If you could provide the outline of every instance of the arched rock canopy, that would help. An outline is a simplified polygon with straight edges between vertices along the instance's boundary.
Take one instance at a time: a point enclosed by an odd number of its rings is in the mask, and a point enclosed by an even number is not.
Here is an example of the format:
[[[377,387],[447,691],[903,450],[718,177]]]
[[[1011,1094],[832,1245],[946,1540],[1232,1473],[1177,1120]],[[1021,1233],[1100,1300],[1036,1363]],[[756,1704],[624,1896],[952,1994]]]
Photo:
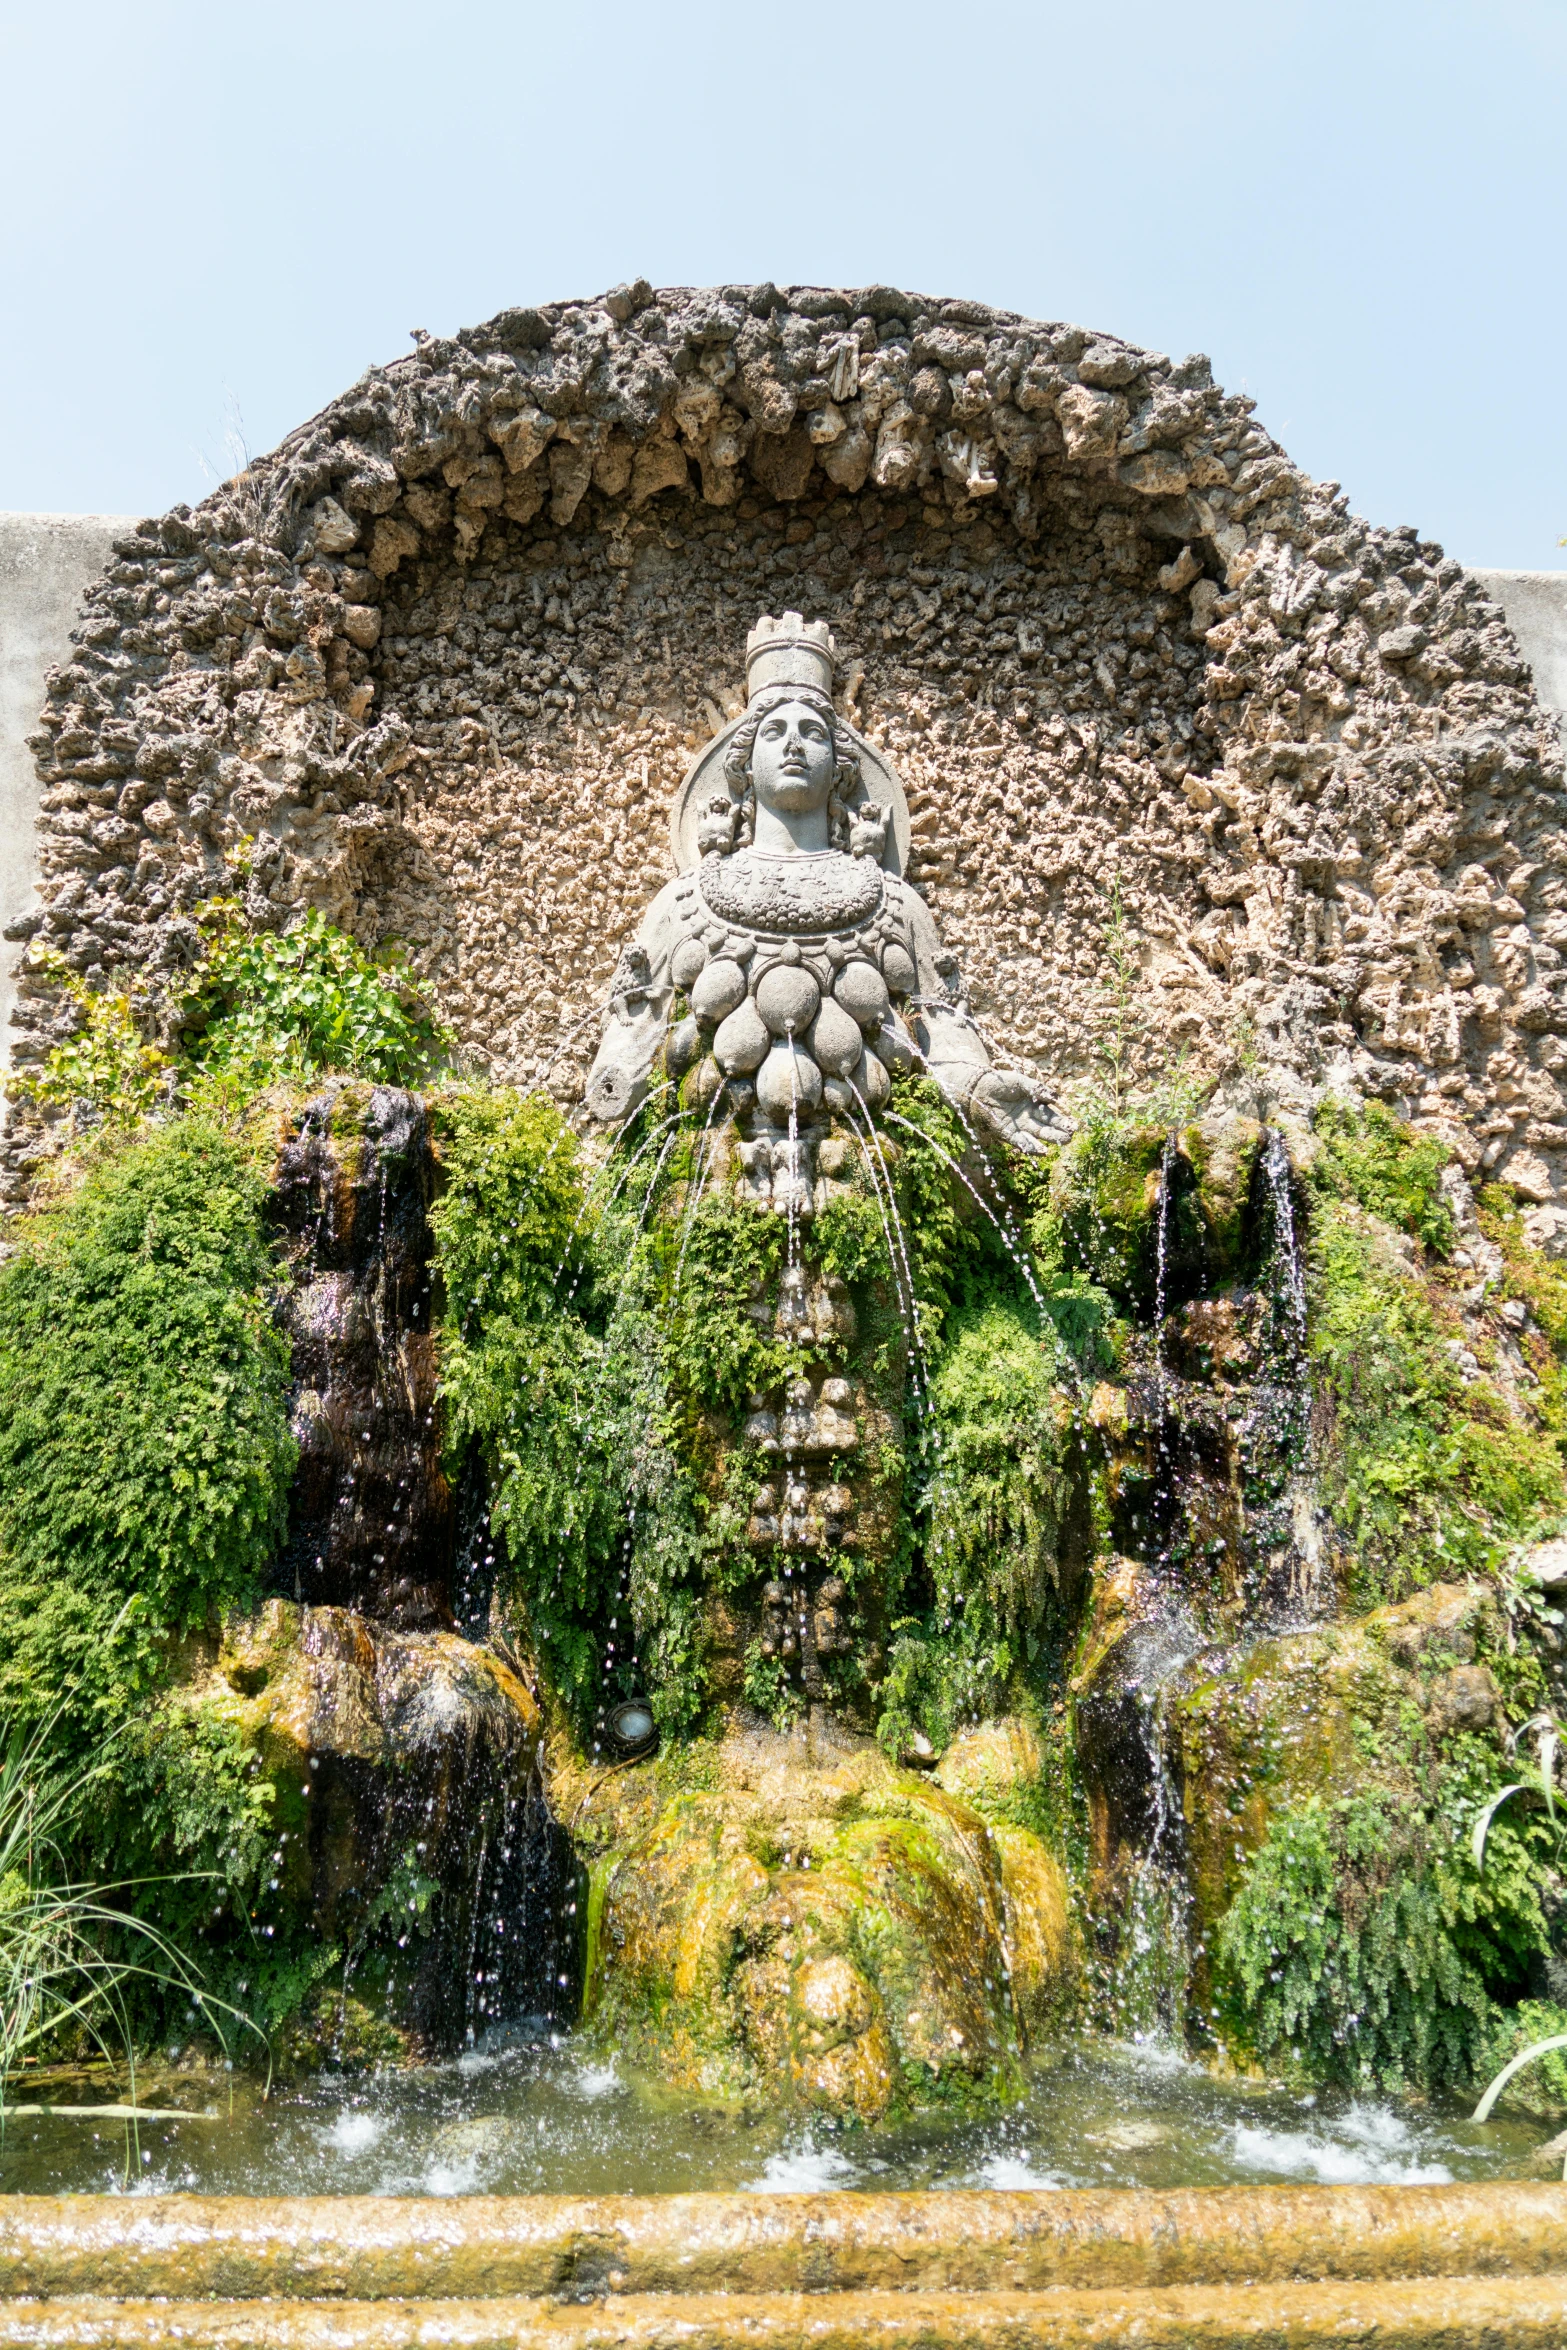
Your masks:
[[[1214,1068],[1258,1054],[1314,1078],[1336,1066],[1543,1199],[1565,1175],[1567,877],[1559,752],[1501,614],[1441,548],[1351,517],[1334,484],[1312,483],[1196,357],[1179,364],[1101,334],[887,289],[652,289],[640,282],[596,300],[517,310],[379,368],[203,504],[139,526],[93,591],[41,723],[43,932],[81,968],[166,973],[192,950],[191,907],[233,878],[224,857],[249,839],[249,905],[265,921],[314,902],[371,941],[400,940],[464,1042],[503,1075],[572,1083],[619,949],[668,866],[667,807],[693,751],[736,706],[746,628],[788,605],[830,622],[844,651],[843,705],[908,783],[918,879],[964,964],[975,1007],[1004,1045],[1059,1080],[1090,1072],[1107,1025],[1115,912],[1140,944],[1137,1054]],[[46,1049],[59,999],[24,993],[19,1060]]]

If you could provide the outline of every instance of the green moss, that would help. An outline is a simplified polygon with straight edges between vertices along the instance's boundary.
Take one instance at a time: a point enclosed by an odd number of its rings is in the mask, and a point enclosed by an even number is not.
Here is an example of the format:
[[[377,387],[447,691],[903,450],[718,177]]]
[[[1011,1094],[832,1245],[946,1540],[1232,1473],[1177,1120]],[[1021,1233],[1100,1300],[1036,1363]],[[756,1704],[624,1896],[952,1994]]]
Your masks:
[[[787,1236],[784,1218],[737,1200],[726,1188],[707,1194],[682,1230],[675,1248],[666,1344],[670,1374],[681,1384],[695,1409],[717,1406],[739,1413],[751,1393],[768,1389],[786,1375],[787,1351],[772,1334],[772,1309]]]
[[[1488,1186],[1478,1195],[1478,1216],[1484,1235],[1501,1248],[1505,1264],[1504,1295],[1528,1305],[1532,1325],[1518,1341],[1539,1386],[1532,1400],[1541,1423],[1560,1450],[1567,1453],[1567,1264],[1548,1259],[1526,1241],[1521,1213],[1515,1196],[1502,1186]]]
[[[923,1557],[932,1598],[922,1617],[905,1620],[894,1644],[885,1687],[881,1734],[893,1752],[918,1729],[944,1747],[959,1724],[997,1710],[1046,1654],[1046,1627],[1059,1579],[1057,1545],[1065,1502],[1064,1443],[1056,1388],[1059,1343],[1049,1325],[1041,1338],[1021,1310],[994,1299],[955,1316],[930,1384],[935,1434]]]
[[[454,1093],[438,1103],[445,1192],[432,1217],[445,1294],[442,1383],[446,1441],[454,1474],[475,1454],[484,1468],[506,1599],[580,1735],[590,1735],[602,1707],[637,1692],[649,1697],[666,1732],[694,1729],[707,1704],[702,1593],[722,1577],[743,1520],[721,1477],[705,1485],[681,1375],[722,1360],[741,1379],[732,1314],[728,1339],[700,1325],[707,1256],[699,1254],[689,1301],[672,1320],[666,1305],[676,1246],[645,1191],[635,1207],[601,1178],[593,1190],[574,1135],[542,1096]],[[750,1291],[747,1273],[735,1275],[709,1324]],[[715,1203],[710,1231],[728,1231],[727,1210]],[[730,1277],[716,1240],[720,1284]]]
[[[1461,1377],[1430,1295],[1395,1259],[1356,1206],[1320,1196],[1313,1216],[1309,1252],[1311,1308],[1310,1362],[1320,1397],[1331,1415],[1322,1460],[1322,1491],[1351,1550],[1356,1590],[1364,1605],[1399,1595],[1442,1574],[1494,1569],[1510,1546],[1540,1518],[1562,1508],[1562,1458],[1546,1434],[1522,1424],[1489,1379]]]
[[[1028,1238],[1046,1277],[1047,1309],[1084,1368],[1105,1368],[1120,1338],[1114,1318],[1146,1324],[1153,1318],[1160,1284],[1160,1227],[1163,1222],[1165,1310],[1259,1270],[1262,1235],[1251,1213],[1252,1179],[1263,1130],[1255,1122],[1238,1118],[1212,1124],[1155,1124],[1144,1110],[1113,1117],[1101,1107],[1089,1114],[1068,1146],[1043,1165],[1013,1169],[1010,1180],[1028,1205]]]
[[[1255,1120],[1236,1116],[1217,1123],[1186,1125],[1179,1137],[1180,1155],[1192,1172],[1192,1211],[1200,1227],[1205,1283],[1213,1288],[1257,1275],[1259,1239],[1251,1212],[1253,1183],[1264,1130]]]
[[[1356,1110],[1330,1098],[1318,1108],[1313,1123],[1320,1150],[1313,1169],[1313,1183],[1320,1192],[1358,1205],[1415,1238],[1440,1256],[1449,1252],[1454,1238],[1453,1216],[1440,1191],[1440,1180],[1451,1154],[1438,1140],[1417,1134],[1375,1100]]]

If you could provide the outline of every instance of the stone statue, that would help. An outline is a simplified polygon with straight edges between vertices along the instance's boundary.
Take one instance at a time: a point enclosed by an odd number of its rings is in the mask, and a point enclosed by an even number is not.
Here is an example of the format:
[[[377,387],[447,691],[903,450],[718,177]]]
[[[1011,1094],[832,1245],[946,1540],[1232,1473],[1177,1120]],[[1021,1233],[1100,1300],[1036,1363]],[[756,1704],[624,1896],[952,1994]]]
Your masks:
[[[887,1100],[892,1070],[922,1066],[963,1114],[1011,1145],[1034,1153],[1071,1132],[1040,1084],[1025,1072],[996,1067],[966,1005],[956,959],[944,949],[930,911],[901,877],[909,830],[902,788],[889,765],[835,713],[831,693],[837,650],[827,625],[789,613],[760,620],[746,643],[748,709],[698,755],[672,812],[678,876],[658,893],[615,974],[608,1023],[586,1088],[586,1106],[594,1120],[620,1125],[640,1106],[660,1051],[677,1081],[694,1068],[697,1101],[793,1137],[838,1115],[860,1126]],[[867,768],[888,792],[885,801],[870,796]]]

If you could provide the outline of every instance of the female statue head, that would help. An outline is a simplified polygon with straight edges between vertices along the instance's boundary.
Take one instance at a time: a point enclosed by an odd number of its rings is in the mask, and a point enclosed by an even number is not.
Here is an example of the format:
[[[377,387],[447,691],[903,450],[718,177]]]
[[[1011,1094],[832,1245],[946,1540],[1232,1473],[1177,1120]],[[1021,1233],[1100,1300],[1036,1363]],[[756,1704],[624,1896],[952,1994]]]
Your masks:
[[[755,840],[760,823],[761,844],[783,853],[847,845],[849,805],[860,783],[859,761],[848,739],[840,732],[830,702],[808,687],[780,683],[758,694],[725,751],[724,772],[742,803],[742,840]]]

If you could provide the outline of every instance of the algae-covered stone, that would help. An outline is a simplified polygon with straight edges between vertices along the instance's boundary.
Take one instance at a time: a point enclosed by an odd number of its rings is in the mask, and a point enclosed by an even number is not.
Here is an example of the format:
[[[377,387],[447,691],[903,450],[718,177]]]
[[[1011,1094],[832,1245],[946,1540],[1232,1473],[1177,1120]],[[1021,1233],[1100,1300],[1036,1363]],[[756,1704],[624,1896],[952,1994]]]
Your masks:
[[[1013,2093],[1029,2023],[1060,2005],[1073,1962],[1063,1876],[1047,1849],[1024,1828],[990,1827],[978,1811],[929,1779],[894,1766],[873,1742],[851,1738],[818,1713],[787,1736],[759,1726],[732,1727],[718,1744],[594,1783],[564,1751],[552,1757],[552,1797],[593,1866],[585,2017],[592,2034],[671,2086],[747,2101],[788,2101],[867,2119],[934,2101],[978,2107]]]
[[[449,2047],[469,2022],[467,1977],[442,1960],[440,1939],[475,1929],[476,1907],[497,1872],[496,1850],[527,1791],[539,1741],[540,1709],[503,1659],[450,1633],[400,1633],[341,1608],[310,1608],[273,1598],[253,1616],[228,1623],[214,1657],[169,1696],[170,1709],[235,1737],[252,1754],[276,1845],[268,1906],[274,1930],[314,1952],[318,1979],[348,1961],[358,1999],[350,2017],[345,1987],[320,2007],[318,2034],[309,2014],[293,2028],[290,2053],[301,2059],[314,2035],[334,2053],[384,2057],[400,2046]]]
[[[1214,1111],[1184,1130],[1180,1138],[1180,1149],[1196,1178],[1197,1203],[1210,1276],[1217,1280],[1231,1280],[1245,1270],[1249,1242],[1248,1214],[1257,1159],[1265,1131],[1258,1121],[1235,1112]]]
[[[1266,1639],[1242,1654],[1218,1650],[1194,1667],[1171,1704],[1170,1718],[1181,1774],[1190,1881],[1198,1922],[1207,1928],[1222,1916],[1277,1815],[1314,1795],[1329,1800],[1362,1787],[1367,1776],[1366,1739],[1387,1732],[1387,1751],[1396,1754],[1405,1742],[1406,1719],[1418,1726],[1418,1688],[1364,1626],[1328,1625]]]
[[[1013,1995],[1025,2033],[1037,2033],[1061,2018],[1072,1997],[1081,1959],[1068,1878],[1058,1856],[1034,1827],[1048,1808],[1045,1755],[1034,1723],[1015,1715],[971,1726],[952,1741],[934,1774],[938,1786],[976,1811],[986,1823],[1001,1864],[1005,1929]]]
[[[1427,1801],[1426,1775],[1433,1752],[1459,1731],[1488,1731],[1500,1717],[1501,1695],[1488,1668],[1473,1663],[1477,1638],[1496,1628],[1494,1597],[1485,1586],[1440,1584],[1356,1620],[1331,1622],[1204,1652],[1174,1677],[1165,1702],[1170,1766],[1180,1786],[1186,1862],[1198,1951],[1193,1990],[1200,2006],[1207,2000],[1209,1943],[1276,1827],[1306,1804],[1338,1807],[1374,1793],[1393,1814],[1417,1820]]]

